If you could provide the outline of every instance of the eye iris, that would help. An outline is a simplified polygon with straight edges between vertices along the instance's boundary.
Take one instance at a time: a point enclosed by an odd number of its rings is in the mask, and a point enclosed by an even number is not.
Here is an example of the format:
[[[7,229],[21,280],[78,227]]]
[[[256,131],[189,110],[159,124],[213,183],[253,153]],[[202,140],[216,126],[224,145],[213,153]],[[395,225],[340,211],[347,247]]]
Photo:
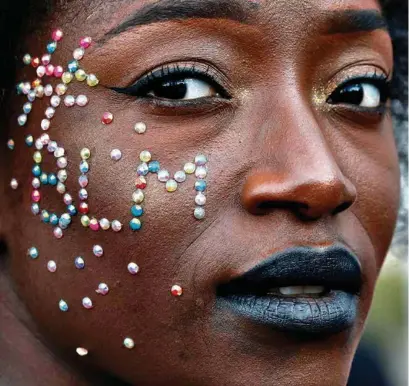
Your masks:
[[[362,84],[351,84],[347,85],[341,89],[331,98],[333,103],[346,103],[356,105],[360,105],[364,97],[364,92]]]
[[[182,99],[186,96],[187,90],[187,85],[184,79],[179,80],[172,80],[161,83],[152,89],[152,94],[157,97],[169,99]]]

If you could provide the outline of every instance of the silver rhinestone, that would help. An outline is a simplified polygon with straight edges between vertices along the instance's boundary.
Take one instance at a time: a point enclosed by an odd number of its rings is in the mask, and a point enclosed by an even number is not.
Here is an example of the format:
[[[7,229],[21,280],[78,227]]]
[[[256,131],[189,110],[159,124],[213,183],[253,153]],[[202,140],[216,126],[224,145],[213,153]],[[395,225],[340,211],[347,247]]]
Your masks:
[[[112,160],[117,161],[118,161],[122,158],[122,154],[120,150],[118,149],[113,149],[110,154]]]
[[[123,344],[127,349],[133,349],[135,345],[134,342],[134,340],[128,337],[124,339]]]
[[[10,185],[13,190],[16,190],[18,187],[18,181],[14,178],[12,179],[11,180]]]
[[[137,274],[139,271],[139,267],[136,263],[132,262],[128,264],[128,268],[127,266],[129,272],[133,275]]]
[[[88,297],[84,297],[82,300],[82,305],[87,309],[89,309],[93,308],[93,304],[91,299]]]
[[[205,216],[205,212],[204,208],[200,207],[196,207],[194,211],[194,217],[199,220],[203,219]]]
[[[113,220],[111,226],[113,231],[117,232],[121,231],[122,227],[122,223],[121,222],[117,220]]]
[[[65,95],[64,101],[64,105],[68,107],[71,107],[75,105],[75,97],[71,95],[67,95],[66,97]]]
[[[52,107],[57,107],[59,106],[61,102],[61,98],[57,95],[53,95],[50,100],[50,103]]]
[[[44,87],[44,95],[49,97],[50,96],[51,96],[53,92],[53,88],[52,85],[48,84]]]
[[[46,131],[47,130],[49,129],[50,125],[50,120],[46,119],[43,119],[41,122],[41,126],[42,130]]]
[[[133,201],[137,204],[139,204],[143,202],[144,200],[144,194],[142,190],[141,189],[138,189],[133,193],[132,197]]]
[[[196,177],[200,179],[202,179],[206,178],[207,175],[207,171],[206,167],[202,166],[198,166],[196,169],[195,174]]]
[[[134,128],[135,132],[139,133],[137,134],[141,134],[145,133],[145,132],[147,128],[146,124],[142,122],[137,122],[139,123],[136,123]]]
[[[181,183],[185,181],[186,181],[186,173],[183,171],[177,171],[174,175],[174,179],[179,183]]]
[[[45,110],[45,114],[46,118],[50,119],[54,117],[55,113],[55,109],[53,107],[49,107]]]
[[[110,228],[110,224],[111,225],[109,220],[105,218],[101,218],[103,219],[99,220],[99,224],[101,228],[101,229],[106,230],[108,230]]]
[[[87,105],[88,103],[88,97],[84,95],[78,95],[76,99],[76,104],[81,107],[83,107]]]
[[[157,177],[160,182],[166,182],[170,179],[170,175],[168,171],[166,170],[159,170],[157,174]]]
[[[58,147],[54,152],[54,157],[58,158],[64,156],[65,152],[65,149],[61,147]]]
[[[200,206],[201,206],[205,205],[206,201],[206,197],[203,193],[199,192],[196,196],[195,199],[195,203]]]
[[[98,290],[97,288],[96,293],[103,295],[105,295],[109,292],[109,288],[107,284],[103,283],[100,283],[98,286]]]
[[[75,349],[77,350],[76,351],[79,356],[86,356],[88,354],[88,350],[84,348],[80,347],[79,347]]]
[[[101,257],[102,256],[104,252],[102,247],[99,245],[94,245],[93,250],[94,255],[98,257]]]
[[[74,261],[74,264],[77,269],[83,269],[85,266],[85,262],[83,258],[79,256],[80,257],[76,257]]]
[[[53,272],[55,272],[57,268],[57,266],[55,262],[56,261],[51,260],[49,262],[48,260],[47,267],[48,271]]]

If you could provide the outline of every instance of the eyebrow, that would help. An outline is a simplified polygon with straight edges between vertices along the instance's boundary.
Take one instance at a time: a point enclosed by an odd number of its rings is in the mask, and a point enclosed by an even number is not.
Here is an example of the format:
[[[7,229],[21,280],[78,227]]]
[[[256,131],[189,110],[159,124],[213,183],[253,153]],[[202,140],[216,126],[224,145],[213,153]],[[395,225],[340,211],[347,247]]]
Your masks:
[[[370,32],[379,29],[387,29],[387,23],[381,13],[375,10],[345,10],[341,11],[332,11],[328,15],[328,28],[326,32],[328,34],[341,34],[361,32]]]
[[[247,23],[251,16],[251,11],[259,7],[259,3],[249,0],[160,0],[156,2],[148,5],[139,10],[122,23],[107,32],[102,40],[105,40],[128,30],[133,27],[159,22],[174,20],[179,20],[195,18],[220,19],[228,19],[242,23]]]

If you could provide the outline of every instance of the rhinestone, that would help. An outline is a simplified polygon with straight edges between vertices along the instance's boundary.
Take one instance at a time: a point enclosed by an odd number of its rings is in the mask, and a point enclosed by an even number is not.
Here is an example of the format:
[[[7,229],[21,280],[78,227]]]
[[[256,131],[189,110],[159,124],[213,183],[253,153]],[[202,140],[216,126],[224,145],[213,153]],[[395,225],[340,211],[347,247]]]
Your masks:
[[[133,193],[132,197],[133,201],[137,204],[139,204],[143,202],[144,200],[144,194],[142,190],[138,189]]]
[[[49,141],[50,141],[50,137],[47,133],[43,133],[40,137],[40,140],[43,145],[48,145]]]
[[[204,208],[200,207],[196,207],[194,211],[194,217],[199,220],[203,219],[205,216],[205,212]]]
[[[26,124],[27,120],[27,115],[25,114],[21,114],[18,118],[17,120],[19,125],[22,126],[24,126]]]
[[[51,260],[49,262],[48,260],[47,267],[48,271],[53,272],[55,272],[57,268],[57,266],[55,262],[56,261]]]
[[[47,65],[50,63],[51,59],[51,55],[49,54],[44,54],[41,58],[41,63],[46,66]]]
[[[206,182],[203,180],[197,180],[195,183],[195,190],[198,191],[202,192],[206,190],[206,186],[207,186]]]
[[[66,168],[67,164],[68,164],[67,159],[66,157],[59,157],[57,160],[57,166],[61,169],[62,169]]]
[[[29,55],[28,53],[24,55],[23,58],[23,63],[26,65],[30,65],[31,61],[32,57],[31,59],[30,53]]]
[[[152,157],[150,152],[146,150],[145,150],[140,153],[140,159],[141,161],[146,163],[150,161]]]
[[[61,29],[55,29],[52,33],[52,38],[54,42],[57,42],[61,40],[63,36],[63,33]]]
[[[46,70],[45,66],[41,65],[38,68],[37,66],[36,73],[39,78],[45,77],[43,76],[46,74]]]
[[[184,183],[182,182],[186,181],[186,173],[183,171],[177,171],[174,175],[174,179],[179,183]]]
[[[83,269],[85,266],[85,262],[83,258],[79,256],[80,257],[76,257],[74,261],[74,264],[77,269]]]
[[[81,217],[81,224],[85,227],[89,227],[90,221],[89,217],[85,215]]]
[[[53,225],[58,225],[59,220],[58,216],[54,213],[52,215],[51,213],[50,219],[50,223]]]
[[[207,163],[207,159],[206,156],[202,155],[197,155],[195,158],[195,164],[198,166],[202,166],[206,164]]]
[[[51,54],[54,53],[57,47],[57,42],[54,41],[47,44],[47,52]]]
[[[83,214],[87,214],[89,211],[89,207],[87,203],[85,202],[81,202],[79,205],[79,212]],[[103,229],[105,230],[104,227],[103,228],[101,224],[100,224]]]
[[[61,99],[58,95],[53,95],[50,100],[50,103],[52,107],[58,107],[60,105]]]
[[[14,190],[16,190],[18,187],[18,182],[14,177],[12,180],[11,178],[10,187]]]
[[[99,245],[94,245],[93,250],[94,255],[98,257],[101,257],[102,256],[104,252],[103,253],[103,248]]]
[[[186,174],[193,174],[195,172],[196,166],[194,163],[189,163],[191,162],[184,164],[184,170]]]
[[[102,117],[102,123],[106,125],[112,123],[113,119],[113,114],[109,112],[105,112]]]
[[[76,351],[79,356],[86,356],[88,354],[88,350],[84,348],[79,347],[75,349],[77,350]]]
[[[206,167],[202,166],[198,166],[196,169],[195,174],[196,177],[200,179],[202,179],[206,178],[207,175],[207,171]]]
[[[159,181],[162,182],[167,182],[169,180],[170,176],[169,172],[166,170],[159,170],[157,176]]]
[[[62,169],[58,171],[57,176],[58,180],[63,183],[67,180],[68,176],[67,171],[64,169]]]
[[[73,52],[73,58],[77,60],[81,60],[83,57],[85,53],[85,52],[84,48],[80,47],[81,48],[76,48]]]
[[[146,176],[149,172],[149,168],[147,164],[145,163],[141,163],[137,168],[137,174],[140,176]]]
[[[68,205],[67,208],[67,210],[71,216],[73,216],[77,214],[77,210],[75,206],[71,204],[72,205]]]
[[[38,204],[37,203],[33,203],[31,206],[31,210],[34,215],[38,215],[40,211],[40,208]]]
[[[146,124],[142,122],[139,122],[135,124],[134,128],[135,132],[139,133],[137,134],[141,134],[145,133],[145,132],[147,128]]]
[[[80,200],[82,200],[83,201],[88,199],[88,193],[86,189],[82,188],[79,192],[79,196]]]
[[[153,173],[157,173],[160,169],[160,165],[158,161],[151,161],[150,163],[149,161],[148,168],[149,172]]]
[[[56,66],[54,69],[53,75],[57,78],[61,78],[63,73],[64,73],[64,70],[62,66]]]
[[[87,173],[89,170],[89,165],[87,161],[83,160],[80,163],[80,164],[79,168],[82,173]]]
[[[35,100],[36,96],[36,94],[34,90],[30,91],[27,95],[27,99],[31,102],[33,102]]]
[[[106,230],[108,230],[110,227],[110,221],[108,219],[104,218],[99,220],[99,224],[101,228],[101,229]]]
[[[40,152],[38,151],[37,151],[33,154],[33,158],[34,162],[38,164],[42,162],[42,156]]]
[[[113,220],[111,225],[112,229],[114,232],[118,232],[121,231],[122,227],[122,223],[121,222],[117,220]]]
[[[40,202],[41,198],[41,195],[39,191],[37,190],[33,190],[32,194],[31,195],[31,199],[32,201],[37,203]]]
[[[46,118],[50,119],[54,117],[55,113],[55,109],[53,107],[49,107],[45,110],[45,114]]]
[[[49,223],[50,219],[50,216],[48,211],[46,210],[42,210],[41,213],[41,220],[45,223]]]
[[[32,171],[33,175],[37,177],[39,177],[41,174],[41,170],[40,166],[36,165],[34,167],[33,165]]]
[[[135,345],[133,339],[132,339],[128,337],[126,337],[123,342],[123,345],[128,349],[133,349]]]
[[[37,248],[36,247],[33,247],[29,248],[27,253],[30,258],[34,259],[38,258],[39,254],[39,252]]]
[[[140,220],[136,218],[133,218],[130,222],[129,224],[131,229],[131,230],[135,231],[140,229],[142,225]]]
[[[86,160],[90,158],[91,154],[90,150],[87,148],[83,148],[80,153],[81,158],[82,160]]]
[[[45,72],[47,76],[52,76],[54,72],[55,67],[51,64],[48,64],[45,69]]]
[[[37,178],[33,178],[32,182],[32,186],[34,189],[38,189],[39,188],[41,184],[40,185],[40,180]]]
[[[32,88],[34,89],[41,85],[42,83],[41,79],[38,78],[36,79],[32,82]]]
[[[71,215],[67,213],[63,213],[65,214],[62,214],[59,220],[59,226],[63,229],[67,228],[70,224],[72,220],[71,219]]]
[[[88,97],[84,95],[78,95],[76,99],[76,104],[81,107],[83,107],[87,105],[88,103]]]
[[[98,286],[98,290],[97,288],[96,293],[103,295],[106,295],[109,291],[109,287],[104,283],[100,283]]]
[[[34,140],[32,135],[27,135],[25,138],[25,142],[27,146],[31,147],[33,144],[33,142]]]
[[[50,96],[51,96],[53,92],[53,88],[52,85],[48,84],[44,87],[44,94],[49,97]]]
[[[79,66],[79,64],[77,60],[74,59],[69,62],[67,67],[69,72],[74,73],[78,70]]]
[[[138,205],[135,205],[131,207],[131,214],[136,217],[138,217],[142,215],[143,213],[143,209],[142,207]]]
[[[89,225],[90,229],[94,231],[98,231],[100,228],[100,226],[98,220],[96,218],[92,218]]]
[[[84,297],[82,300],[82,304],[84,308],[89,309],[93,308],[93,304],[91,299],[88,297]]]
[[[176,191],[178,186],[176,181],[172,179],[171,179],[166,182],[166,189],[168,192],[172,192]]]
[[[54,173],[50,173],[48,176],[48,183],[53,186],[54,186],[58,183],[56,175]]]
[[[147,185],[147,181],[146,180],[143,176],[141,176],[137,178],[135,183],[135,187],[138,189],[145,189]]]
[[[50,125],[50,120],[46,119],[43,119],[41,122],[41,126],[42,130],[47,131],[49,129]]]
[[[48,175],[46,173],[42,173],[40,176],[40,180],[41,184],[46,185],[48,184]]]
[[[33,68],[37,68],[40,64],[40,58],[36,57],[32,58],[31,64]]]
[[[118,149],[113,149],[110,154],[112,160],[117,161],[118,161],[122,158],[122,154],[120,150]]]
[[[55,91],[58,96],[61,96],[65,94],[67,90],[67,86],[64,84],[59,84],[55,87]]]
[[[81,69],[80,69],[75,72],[75,76],[78,81],[84,81],[87,77],[87,75],[85,71]]]
[[[61,157],[65,155],[65,149],[62,147],[58,147],[54,152],[54,156],[57,158]]]
[[[67,95],[64,99],[64,103],[66,105],[64,106],[71,107],[75,105],[75,97],[71,95]]]
[[[139,271],[139,267],[136,263],[132,262],[130,263],[129,263],[127,267],[129,272],[133,275],[137,274]]]
[[[29,114],[31,112],[32,108],[32,103],[30,102],[26,102],[23,106],[23,110],[25,114]]]
[[[98,85],[99,81],[97,77],[93,74],[89,74],[87,77],[87,82],[88,86],[93,87],[97,85]]]
[[[53,231],[54,236],[58,239],[62,238],[63,236],[63,232],[61,228],[59,227],[55,227]]]
[[[79,184],[82,188],[85,188],[88,184],[88,177],[85,175],[81,175],[78,180]]]
[[[74,76],[72,73],[68,72],[64,72],[61,77],[63,83],[65,84],[69,84],[72,80]]]
[[[60,194],[64,194],[66,192],[66,188],[64,184],[60,182],[58,182],[57,185],[56,189]]]
[[[182,287],[178,285],[173,285],[171,288],[171,294],[176,297],[178,297],[182,295],[183,291]]]
[[[91,45],[92,41],[91,37],[84,37],[80,39],[80,46],[85,49],[89,47]]]
[[[60,300],[59,303],[59,307],[61,311],[66,312],[67,312],[69,308],[67,303],[63,300]]]
[[[23,87],[22,92],[26,95],[28,94],[31,89],[31,86],[29,82],[25,82],[24,84],[23,82]]]
[[[203,193],[199,192],[196,196],[195,199],[195,203],[200,206],[201,206],[205,205],[206,201],[206,197]]]

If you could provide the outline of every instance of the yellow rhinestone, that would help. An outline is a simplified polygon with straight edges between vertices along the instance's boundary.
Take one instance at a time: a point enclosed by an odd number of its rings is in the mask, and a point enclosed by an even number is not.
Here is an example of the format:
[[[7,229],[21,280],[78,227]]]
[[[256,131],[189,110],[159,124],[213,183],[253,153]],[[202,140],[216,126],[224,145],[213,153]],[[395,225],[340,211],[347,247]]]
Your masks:
[[[36,151],[33,156],[33,158],[34,162],[38,164],[42,162],[42,156],[40,152],[38,151]]]
[[[178,186],[176,181],[172,179],[171,179],[166,182],[166,189],[168,192],[172,192],[176,191]]]
[[[83,148],[80,153],[81,157],[81,159],[85,160],[89,159],[91,154],[89,149],[87,148]]]
[[[152,157],[150,152],[145,150],[140,153],[140,159],[141,161],[146,163],[150,161]]]
[[[144,194],[142,190],[141,189],[138,189],[133,193],[132,197],[133,201],[137,204],[139,204],[143,202],[144,200]]]
[[[73,77],[73,74],[69,72],[65,72],[63,73],[61,78],[64,84],[68,84],[72,81]]]
[[[32,82],[32,87],[35,88],[41,85],[41,80],[39,79],[37,79]]]
[[[81,218],[81,224],[85,227],[89,227],[90,223],[90,220],[88,216],[87,215],[83,215]]]
[[[75,76],[78,81],[84,81],[87,77],[87,75],[85,71],[81,69],[80,69],[75,72]]]
[[[186,174],[193,174],[195,172],[196,166],[194,163],[186,163],[184,166],[184,170]]]
[[[87,76],[87,82],[88,86],[93,87],[97,85],[98,85],[99,81],[97,77],[93,74],[91,74]]]

